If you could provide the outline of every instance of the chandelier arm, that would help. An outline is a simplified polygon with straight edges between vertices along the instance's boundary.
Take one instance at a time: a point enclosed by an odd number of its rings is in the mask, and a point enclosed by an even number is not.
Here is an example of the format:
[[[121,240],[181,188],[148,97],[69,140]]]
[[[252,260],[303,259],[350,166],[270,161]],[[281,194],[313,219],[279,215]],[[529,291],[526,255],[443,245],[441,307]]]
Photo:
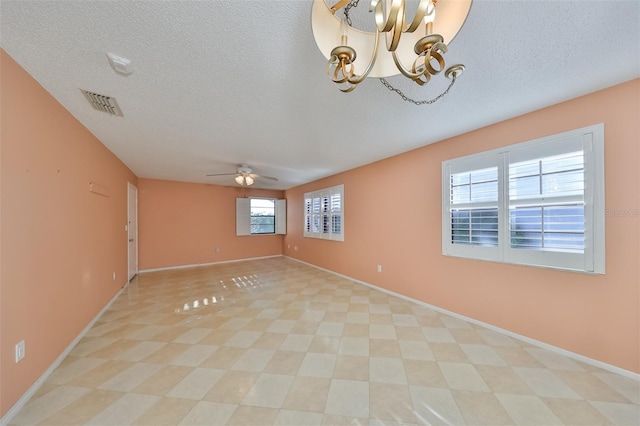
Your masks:
[[[385,16],[382,4],[379,0],[373,0],[372,7],[375,2],[375,8],[374,12],[377,29],[385,34],[386,43],[388,51],[394,51],[397,49],[401,35],[406,25],[405,20],[405,5],[404,0],[393,0],[387,15]]]
[[[427,14],[428,7],[431,1],[432,0],[420,0],[420,2],[417,9],[412,22],[407,29],[402,32],[407,32],[412,33],[418,28],[423,21],[424,18]]]
[[[420,76],[424,74],[424,71],[420,72],[413,72],[406,68],[401,62],[398,57],[397,52],[393,51],[392,54],[393,59],[398,69],[405,76],[411,79],[415,79],[420,77]]]
[[[408,97],[400,90],[392,86],[386,79],[382,78],[379,79],[384,86],[391,91],[396,93],[405,101],[418,105],[432,104],[439,100],[447,94],[453,86],[456,80],[456,75],[453,73],[451,82],[446,90],[434,98],[429,100],[422,100],[418,101]]]
[[[348,3],[352,0],[340,0],[330,8],[334,15],[336,11],[342,8]]]
[[[355,76],[348,79],[349,83],[356,85],[363,81],[369,74],[373,68],[377,55],[379,44],[379,32],[380,31],[376,30],[376,34],[373,51],[370,62],[364,72],[359,76]]]

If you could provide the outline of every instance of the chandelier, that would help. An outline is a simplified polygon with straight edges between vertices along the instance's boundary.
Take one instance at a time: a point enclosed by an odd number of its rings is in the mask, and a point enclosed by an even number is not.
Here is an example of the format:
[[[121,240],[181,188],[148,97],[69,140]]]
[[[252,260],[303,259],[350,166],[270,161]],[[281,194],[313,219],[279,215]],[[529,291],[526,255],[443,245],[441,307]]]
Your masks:
[[[357,5],[360,0],[339,0],[331,7],[324,0],[314,0],[312,11],[312,30],[319,49],[328,60],[327,74],[342,92],[351,92],[368,77],[379,78],[386,87],[402,96],[404,100],[418,104],[431,104],[446,94],[466,67],[460,63],[446,68],[444,56],[448,49],[448,45],[460,30],[465,21],[473,0],[420,0],[413,18],[410,22],[405,19],[406,0],[370,0],[375,23],[375,33],[352,28],[349,10]],[[451,81],[446,90],[434,99],[426,101],[414,101],[388,83],[385,78],[401,74],[423,87],[442,70]],[[344,18],[339,19],[335,12],[344,8]]]

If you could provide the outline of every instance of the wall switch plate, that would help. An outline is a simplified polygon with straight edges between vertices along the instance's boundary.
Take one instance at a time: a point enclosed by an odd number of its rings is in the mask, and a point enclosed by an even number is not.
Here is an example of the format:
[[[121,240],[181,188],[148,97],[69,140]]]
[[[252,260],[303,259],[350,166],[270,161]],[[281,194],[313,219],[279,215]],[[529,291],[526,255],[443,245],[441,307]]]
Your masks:
[[[113,272],[112,276],[112,280],[115,281],[116,279],[116,272]]]
[[[25,356],[25,342],[26,341],[22,340],[15,346],[15,362],[17,363],[22,360]]]
[[[379,273],[382,272],[382,265],[378,264],[377,266],[377,270]]]
[[[220,253],[221,249],[218,247],[216,247],[215,250],[216,253]]]
[[[298,251],[298,246],[294,246],[294,250],[297,251]]]

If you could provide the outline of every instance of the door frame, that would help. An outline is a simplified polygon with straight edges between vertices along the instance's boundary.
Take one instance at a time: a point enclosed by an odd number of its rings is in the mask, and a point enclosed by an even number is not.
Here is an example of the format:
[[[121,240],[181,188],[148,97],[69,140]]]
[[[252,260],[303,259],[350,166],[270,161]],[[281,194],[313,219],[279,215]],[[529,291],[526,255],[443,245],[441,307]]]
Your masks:
[[[127,257],[128,283],[138,272],[138,204],[138,188],[130,182],[127,182],[127,224],[126,228],[127,232]],[[131,255],[131,245],[129,239],[133,238],[134,240],[135,262],[132,268]],[[134,198],[134,202],[135,204],[133,212],[134,216],[134,229],[131,229],[132,218],[131,215],[131,198]],[[135,195],[134,197],[130,195]]]

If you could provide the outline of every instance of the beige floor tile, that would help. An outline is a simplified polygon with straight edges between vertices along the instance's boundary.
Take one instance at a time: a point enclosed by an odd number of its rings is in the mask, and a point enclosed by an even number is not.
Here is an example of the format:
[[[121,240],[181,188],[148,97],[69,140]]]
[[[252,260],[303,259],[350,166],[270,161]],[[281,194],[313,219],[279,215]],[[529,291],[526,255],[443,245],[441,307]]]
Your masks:
[[[433,353],[430,348],[428,343],[424,341],[416,341],[408,340],[410,341],[400,340],[398,343],[400,347],[401,354],[403,359],[409,359],[418,360],[431,361],[435,360]]]
[[[194,368],[194,370],[186,376],[165,395],[169,397],[201,400],[207,393],[225,373],[225,371],[221,370],[202,368]]]
[[[436,388],[440,387],[444,388],[448,386],[440,368],[436,362],[415,360],[404,360],[404,364],[408,382],[411,385]]]
[[[206,328],[192,328],[187,331],[174,339],[173,341],[177,343],[197,344],[204,338],[210,334],[211,334],[213,330]]]
[[[369,393],[369,382],[337,379],[332,379],[330,386],[325,409],[325,413],[349,417],[353,417],[368,418],[370,413],[369,406],[370,402]]]
[[[69,364],[62,365],[58,368],[47,378],[47,382],[60,385],[67,383],[80,376],[94,369],[108,361],[104,359],[84,358],[80,358]]]
[[[479,333],[474,329],[470,328],[449,328],[448,330],[458,344],[478,344],[485,345],[486,343]]]
[[[129,340],[119,339],[113,343],[103,348],[92,353],[90,357],[95,358],[113,359],[124,352],[130,349],[139,344],[139,341],[135,340]]]
[[[256,380],[242,401],[242,405],[248,405],[260,407],[275,408],[280,409],[288,393],[294,378],[293,376],[268,373],[262,373]]]
[[[156,395],[164,395],[168,392],[183,379],[195,369],[191,367],[170,365],[164,365],[164,366],[147,379],[134,388],[133,392],[138,393]]]
[[[554,370],[553,374],[558,377],[563,381],[583,399],[588,400],[611,402],[629,403],[631,401],[592,374],[586,371],[560,370]],[[640,382],[637,386],[640,387]]]
[[[517,367],[512,368],[516,373],[538,396],[556,398],[581,399],[581,397],[569,386],[551,371],[539,368]]]
[[[323,417],[322,425],[331,426],[360,426],[368,424],[368,419],[364,418],[358,418],[348,417],[330,414],[325,414]]]
[[[125,392],[129,392],[146,380],[163,367],[157,364],[135,363],[99,386],[100,389]]]
[[[372,339],[397,340],[397,335],[395,327],[393,325],[375,324],[371,324],[369,327],[369,337]]]
[[[640,406],[633,404],[626,404],[611,402],[590,401],[589,403],[610,421],[616,425],[636,425],[640,424]]]
[[[91,389],[71,386],[60,386],[36,399],[30,400],[26,405],[12,420],[12,424],[23,425],[30,425],[35,424],[53,415],[61,409],[63,409],[88,393]]]
[[[370,382],[370,416],[372,419],[387,420],[393,420],[404,424],[417,422],[411,396],[411,393],[408,385],[402,385]]]
[[[369,338],[369,325],[362,323],[346,323],[345,321],[344,325],[343,332],[342,336],[347,337],[356,337]]]
[[[475,368],[492,392],[499,393],[504,393],[528,395],[534,395],[533,390],[522,380],[520,376],[515,373],[511,367],[490,366],[482,365],[476,365]]]
[[[369,380],[373,382],[393,384],[407,384],[407,378],[402,359],[394,358],[370,357],[370,371]]]
[[[228,369],[232,367],[242,355],[246,350],[241,348],[227,347],[220,347],[208,358],[202,362],[199,366],[203,368]]]
[[[340,341],[339,349],[338,350],[338,354],[342,355],[369,356],[369,339],[362,337],[343,337]]]
[[[203,397],[204,400],[234,404],[240,404],[249,390],[258,378],[258,373],[253,373],[241,371],[229,371],[216,382],[216,383]]]
[[[529,425],[533,426],[546,425],[563,425],[562,421],[552,412],[542,400],[535,396],[504,394],[495,394],[495,395],[512,419],[516,425]]]
[[[96,388],[105,382],[109,380],[121,372],[133,365],[134,363],[128,361],[112,360],[108,360],[108,361],[68,382],[69,385],[87,387],[92,388]]]
[[[463,416],[450,390],[442,388],[436,388],[417,386],[411,386],[410,389],[412,395],[412,399],[418,423],[422,425],[462,425],[466,424]]]
[[[605,372],[594,373],[595,376],[615,390],[626,397],[629,401],[640,406],[640,383],[636,380],[616,374]]]
[[[239,406],[225,424],[230,426],[234,425],[241,426],[249,426],[253,425],[260,426],[269,424],[273,424],[278,414],[278,409],[250,406]]]
[[[232,415],[238,406],[233,404],[229,404],[205,401],[201,401],[196,403],[186,416],[181,420],[180,425],[191,426],[200,426],[222,425],[226,423]]]
[[[369,355],[372,356],[378,357],[397,358],[401,358],[401,353],[400,349],[399,342],[394,340],[374,339],[369,339]]]
[[[265,372],[280,374],[296,375],[305,357],[305,353],[301,352],[281,351],[275,351],[275,352],[269,362],[264,369]]]
[[[115,342],[118,339],[106,337],[84,337],[73,349],[70,354],[72,356],[85,357],[98,350],[102,349],[107,346]]]
[[[286,351],[307,352],[313,340],[314,336],[310,335],[292,334],[289,333],[278,349],[282,351]]]
[[[182,419],[186,416],[197,403],[197,401],[193,400],[170,398],[161,398],[140,417],[136,420],[135,425],[162,426],[170,426],[179,424]]]
[[[512,425],[513,421],[502,405],[492,393],[486,392],[479,392],[456,390],[451,390],[453,395],[459,408],[463,415],[467,424],[472,425]]]
[[[336,361],[336,355],[332,354],[306,353],[306,354],[300,367],[297,374],[301,376],[315,377],[332,378]]]
[[[190,347],[170,361],[170,364],[196,367],[201,365],[206,360],[211,357],[218,348],[218,346],[196,344],[198,345],[190,345]]]
[[[219,346],[223,346],[226,341],[236,334],[236,330],[230,329],[220,329],[218,328],[200,340],[199,344]]]
[[[128,393],[125,394],[86,423],[88,425],[121,425],[132,424],[139,418],[161,398],[156,396]]]
[[[123,392],[118,392],[103,390],[92,390],[49,417],[40,423],[42,425],[81,425],[85,424],[92,418],[102,411],[107,407],[123,396]]]
[[[480,365],[502,366],[506,366],[507,364],[493,348],[487,345],[467,344],[461,344],[459,345],[468,358],[473,364]]]
[[[263,332],[257,340],[253,344],[251,347],[255,349],[277,349],[282,343],[286,337],[286,334],[280,333],[275,333]]]
[[[425,341],[425,338],[421,328],[417,327],[409,327],[395,326],[397,336],[398,340],[415,341]]]
[[[264,349],[248,349],[238,357],[237,361],[233,365],[230,369],[259,373],[263,371],[270,361],[276,351]]]
[[[428,344],[436,361],[451,362],[470,363],[469,359],[461,348],[460,345],[452,343],[443,343],[433,342]]]
[[[473,365],[469,364],[459,363],[439,362],[438,364],[449,387],[454,390],[464,390],[489,392],[490,391],[488,387]]]
[[[258,339],[263,333],[258,331],[252,331],[240,330],[227,340],[224,344],[224,346],[229,347],[248,348],[252,346]]]
[[[333,378],[341,379],[368,381],[370,368],[369,365],[369,357],[344,355],[337,355],[335,366],[333,373]]]
[[[300,411],[284,410],[280,410],[274,421],[273,425],[286,426],[313,426],[322,424],[323,416],[321,413],[315,413]]]
[[[169,343],[164,346],[141,360],[142,362],[151,363],[162,364],[166,364],[170,362],[181,355],[192,346],[187,344],[173,343]]]
[[[328,394],[331,381],[330,379],[307,377],[302,377],[298,376],[294,380],[286,397],[281,407],[288,410],[323,413],[325,409]]]
[[[524,348],[517,346],[492,346],[495,351],[504,359],[507,364],[513,367],[544,367],[541,363],[527,352]]]
[[[318,327],[316,334],[318,336],[335,336],[339,337],[343,335],[344,324],[342,323],[321,322]]]
[[[582,425],[586,426],[601,425],[605,425],[610,422],[586,401],[565,399],[541,398],[548,408],[566,425]]]

